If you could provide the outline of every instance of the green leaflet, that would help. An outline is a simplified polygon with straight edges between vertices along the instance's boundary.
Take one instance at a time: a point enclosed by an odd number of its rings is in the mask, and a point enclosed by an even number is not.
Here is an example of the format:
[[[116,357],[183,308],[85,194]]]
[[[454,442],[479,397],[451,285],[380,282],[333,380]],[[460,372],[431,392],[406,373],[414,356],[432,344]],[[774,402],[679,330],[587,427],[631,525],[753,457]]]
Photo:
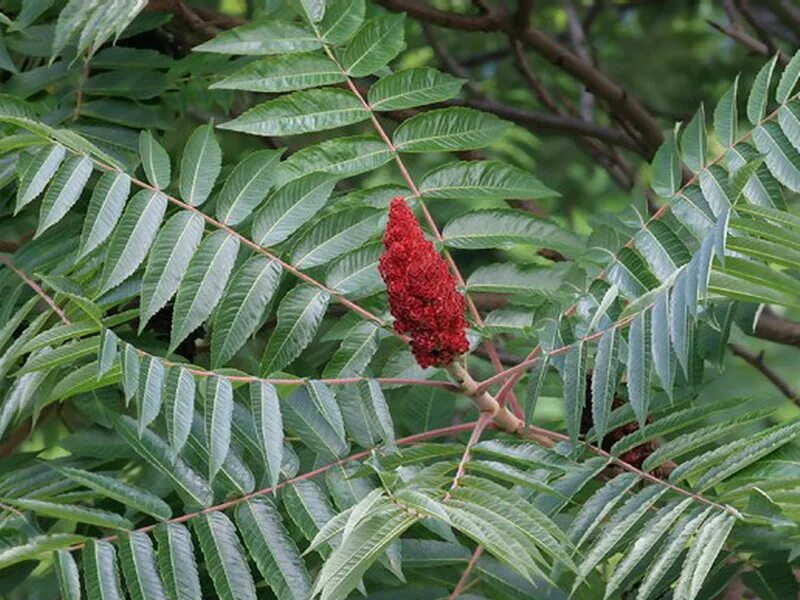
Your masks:
[[[800,54],[795,53],[784,70],[779,81],[776,91],[776,100],[780,103],[784,103],[790,98],[800,76]]]
[[[314,588],[314,593],[321,593],[320,597],[325,600],[344,598],[354,588],[358,585],[367,569],[379,558],[389,545],[419,519],[399,508],[375,514],[358,525],[326,561]]]
[[[169,156],[164,148],[155,139],[148,131],[141,131],[139,138],[139,152],[144,170],[148,180],[152,185],[162,190],[169,186],[171,174],[171,166]]]
[[[230,89],[272,93],[293,91],[324,86],[345,81],[346,77],[341,71],[337,64],[323,54],[315,53],[305,53],[270,57],[250,63],[209,87],[213,89]]]
[[[382,229],[380,224],[385,218],[385,211],[357,208],[335,212],[320,220],[303,235],[299,237],[293,249],[291,262],[297,267],[305,269],[327,263],[345,253],[359,247]]]
[[[275,487],[279,481],[281,464],[283,459],[284,442],[283,423],[278,395],[275,389],[271,384],[261,381],[251,382],[249,387],[250,397],[250,411],[255,427],[255,435],[263,458],[267,465],[267,469],[270,479],[270,486]]]
[[[284,488],[283,497],[287,512],[292,520],[297,526],[307,540],[312,540],[317,534],[336,514],[326,493],[312,480],[300,480]],[[318,549],[319,554],[328,554]]]
[[[233,226],[247,219],[253,211],[266,196],[274,181],[274,173],[279,159],[284,150],[262,150],[250,154],[238,164],[227,178],[216,203],[216,215],[223,223]]]
[[[136,487],[114,478],[92,472],[70,467],[53,466],[58,472],[84,486],[134,509],[153,516],[160,520],[167,520],[173,515],[169,506],[157,496],[147,490]]]
[[[719,512],[706,520],[700,528],[686,557],[675,591],[675,600],[690,600],[696,597],[701,587],[725,541],[730,531],[736,522],[736,518],[725,512]]]
[[[404,26],[405,14],[393,14],[374,18],[369,20],[359,29],[339,56],[339,62],[350,77],[362,77],[372,74],[396,57],[405,46],[404,35]]]
[[[761,68],[757,74],[750,91],[747,102],[746,112],[748,119],[754,125],[758,125],[765,114],[768,100],[768,96],[772,75],[779,56],[776,55],[767,63]]]
[[[40,150],[30,162],[27,168],[21,175],[17,190],[17,198],[14,213],[18,212],[38,196],[55,175],[66,154],[66,150],[61,144],[53,144]]]
[[[737,98],[739,78],[737,75],[732,85],[719,100],[714,111],[714,126],[717,136],[723,145],[728,146],[733,146],[738,134],[738,119]]]
[[[705,166],[707,150],[707,141],[705,127],[705,112],[702,103],[700,108],[687,125],[681,138],[682,157],[689,169],[698,174]]]
[[[381,78],[370,88],[367,99],[372,109],[376,111],[386,111],[406,109],[445,101],[457,95],[464,84],[463,80],[429,67],[417,67],[396,72]]]
[[[299,388],[287,398],[281,401],[284,422],[287,428],[293,431],[303,439],[304,443],[317,453],[326,457],[339,458],[344,456],[349,448],[344,436],[344,426],[340,410],[332,393],[319,382],[313,382]]]
[[[304,600],[310,597],[311,580],[304,563],[294,542],[282,524],[280,514],[272,503],[262,497],[238,505],[235,514],[239,531],[248,549],[264,579],[272,589],[278,598]]]
[[[362,375],[370,361],[378,349],[378,344],[382,335],[382,330],[374,322],[362,321],[348,331],[339,347],[326,366],[324,372],[324,377],[356,377]]]
[[[325,14],[326,6],[326,0],[299,0],[299,4],[302,10],[303,15],[311,24],[320,22]]]
[[[146,533],[132,532],[123,536],[117,543],[122,571],[124,575],[127,589],[130,596],[135,600],[167,600],[168,597],[157,571],[156,556],[150,537]]]
[[[630,531],[665,492],[667,488],[660,486],[648,486],[631,496],[614,515],[599,535],[591,548],[579,562],[578,575],[572,589],[575,591],[585,579],[588,574],[596,567],[628,531]]]
[[[437,168],[425,175],[419,186],[422,195],[429,198],[472,199],[543,198],[557,196],[558,193],[548,188],[535,177],[519,168],[496,161],[472,161],[449,163]]]
[[[280,263],[262,255],[256,255],[251,258],[236,271],[217,311],[214,320],[211,346],[212,366],[219,366],[231,359],[258,327],[265,310],[277,288],[282,270]]]
[[[675,143],[674,138],[669,138],[663,143],[654,156],[651,167],[652,178],[651,185],[654,191],[662,197],[672,197],[680,186],[682,176],[681,171],[680,158]]]
[[[140,364],[139,387],[136,397],[139,416],[138,425],[140,437],[145,428],[154,421],[160,411],[162,399],[162,388],[165,370],[161,360],[156,357],[145,355]]]
[[[29,498],[7,498],[2,501],[23,510],[28,510],[40,515],[80,523],[85,523],[104,528],[127,530],[133,528],[133,524],[127,519],[115,513],[95,508],[86,507],[74,504],[65,504]]]
[[[771,173],[780,182],[794,192],[800,191],[800,160],[794,147],[782,131],[777,123],[768,122],[754,129],[752,138],[757,148],[764,156],[765,162]]]
[[[676,501],[666,505],[651,519],[643,527],[643,533],[634,543],[624,558],[617,566],[606,588],[605,598],[609,598],[614,593],[633,570],[668,532],[677,519],[687,510],[692,503],[692,499],[686,498],[680,502]]]
[[[59,583],[59,592],[62,600],[80,600],[81,596],[81,588],[78,568],[71,552],[64,550],[57,550],[54,554],[54,560],[55,568]]]
[[[190,432],[194,410],[195,391],[196,387],[193,376],[182,367],[174,366],[168,371],[164,386],[163,394],[165,407],[164,415],[169,442],[173,453],[177,455],[185,444]]]
[[[208,199],[221,168],[221,150],[213,132],[212,124],[199,126],[188,139],[181,160],[180,169],[179,188],[182,200],[193,206],[200,206]]]
[[[326,88],[294,92],[251,108],[234,120],[221,124],[219,128],[264,136],[296,135],[303,133],[332,129],[363,121],[369,118],[370,114],[350,91],[336,88]]]
[[[261,365],[261,373],[266,375],[282,369],[297,357],[314,338],[328,305],[330,298],[328,294],[319,288],[304,284],[297,286],[285,295],[277,311],[277,324],[264,350]]]
[[[443,242],[450,247],[467,249],[508,248],[516,244],[529,244],[539,247],[551,248],[571,256],[581,255],[585,247],[583,241],[576,235],[550,222],[520,211],[499,209],[473,210],[449,221],[442,231]]]
[[[282,185],[313,172],[327,173],[341,177],[353,176],[371,171],[392,160],[393,154],[383,141],[374,135],[359,135],[333,139],[303,148],[281,163],[276,175],[276,185]]]
[[[176,297],[170,337],[170,351],[174,350],[187,336],[207,319],[222,297],[227,282],[234,265],[239,246],[239,239],[231,235],[226,230],[217,230],[208,236],[199,246],[189,265]]]
[[[213,376],[206,379],[204,415],[205,425],[205,437],[209,446],[209,479],[213,480],[225,460],[230,446],[233,403],[233,393],[230,381],[221,377]]]
[[[100,540],[89,540],[83,550],[82,559],[86,592],[90,600],[123,600],[124,596],[120,579],[117,570],[116,552],[113,545],[108,542]]]
[[[578,439],[582,414],[585,403],[585,395],[587,360],[587,349],[583,341],[579,341],[572,346],[565,356],[562,372],[564,401],[565,405],[565,420],[570,437],[574,442]]]
[[[169,446],[159,437],[149,430],[145,430],[140,439],[137,433],[136,423],[130,417],[120,416],[115,423],[117,428],[124,440],[131,446],[133,450],[170,481],[173,487],[188,506],[198,507],[209,506],[213,501],[213,493],[211,489],[201,476],[190,468],[182,458],[173,456]]]
[[[157,526],[153,532],[158,545],[158,565],[162,580],[171,600],[194,600],[202,595],[192,539],[188,529],[183,525],[176,523],[168,523]]]
[[[651,380],[652,360],[650,351],[651,345],[651,330],[649,313],[643,312],[634,318],[629,329],[627,367],[628,365],[627,378],[629,399],[638,420],[640,427],[644,427],[647,418],[651,391]]]
[[[68,44],[76,43],[78,55],[87,50],[90,57],[113,35],[119,37],[129,24],[144,7],[143,2],[99,2],[79,0],[70,0],[67,5],[60,13],[57,21],[53,43],[51,58],[58,56]]]
[[[489,145],[498,139],[509,126],[509,123],[491,114],[464,107],[454,107],[423,112],[405,121],[395,130],[392,141],[399,152],[409,152],[463,151],[481,148]]]
[[[77,155],[66,158],[48,187],[41,204],[38,227],[35,236],[39,236],[49,228],[61,220],[78,200],[93,170],[93,163],[88,157]]]
[[[320,37],[330,44],[342,44],[349,41],[362,24],[365,12],[365,0],[328,0],[324,17],[318,27]]]
[[[149,256],[142,283],[140,298],[140,317],[139,332],[141,333],[150,319],[173,297],[181,282],[203,234],[203,219],[190,211],[180,211],[170,218],[158,234]]]
[[[5,568],[23,561],[30,560],[51,551],[64,549],[74,544],[80,543],[84,541],[84,536],[72,534],[60,533],[43,535],[36,535],[27,540],[24,544],[7,546],[0,550],[0,568]]]
[[[125,173],[115,172],[104,173],[96,184],[89,205],[81,236],[80,248],[78,254],[80,258],[91,252],[105,241],[111,234],[121,215],[128,197],[130,189],[130,179]]]
[[[256,589],[247,562],[246,556],[237,535],[234,525],[223,512],[214,511],[192,520],[193,525],[210,575],[219,598],[226,600],[256,600]]]
[[[271,20],[266,22],[256,22],[243,25],[222,33],[211,40],[192,49],[198,52],[210,52],[224,54],[253,55],[263,55],[284,54],[309,51],[319,48],[321,44],[314,33],[302,26],[292,23],[276,20]]]
[[[344,255],[331,264],[326,275],[325,284],[338,293],[350,298],[357,298],[370,295],[385,287],[378,271],[378,262],[383,250],[381,242],[367,245]]]
[[[142,189],[129,202],[111,238],[101,278],[101,283],[98,296],[122,283],[137,269],[146,256],[155,237],[166,209],[166,199],[163,194]]]
[[[260,245],[266,247],[273,246],[285,240],[324,207],[335,185],[336,179],[332,176],[322,173],[312,173],[294,180],[279,188],[270,196],[265,206],[254,215],[252,230],[252,238]]]
[[[611,411],[618,378],[620,337],[616,328],[612,327],[604,332],[598,343],[591,383],[591,396],[592,420],[597,439],[601,441],[607,430],[608,418]]]

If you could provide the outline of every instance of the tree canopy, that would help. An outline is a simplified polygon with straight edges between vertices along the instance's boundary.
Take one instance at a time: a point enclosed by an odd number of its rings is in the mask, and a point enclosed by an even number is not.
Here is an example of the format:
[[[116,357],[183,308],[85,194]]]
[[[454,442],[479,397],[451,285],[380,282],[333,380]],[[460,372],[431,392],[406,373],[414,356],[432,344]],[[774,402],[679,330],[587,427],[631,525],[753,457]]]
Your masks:
[[[717,2],[562,0],[0,0],[0,598],[5,599],[427,599],[797,598],[800,593],[800,372],[800,9],[789,0]]]

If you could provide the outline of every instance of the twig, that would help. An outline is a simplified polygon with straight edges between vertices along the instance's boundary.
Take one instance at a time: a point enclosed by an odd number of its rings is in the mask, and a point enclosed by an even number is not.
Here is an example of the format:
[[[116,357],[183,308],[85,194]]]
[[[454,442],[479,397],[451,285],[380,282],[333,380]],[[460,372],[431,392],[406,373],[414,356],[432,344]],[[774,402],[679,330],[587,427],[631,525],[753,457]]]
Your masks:
[[[707,23],[713,28],[736,41],[749,50],[755,53],[769,58],[772,54],[767,46],[762,42],[754,38],[745,32],[735,28],[718,23],[712,20],[707,20]],[[782,51],[778,51],[778,62],[785,66],[789,61],[789,57]]]
[[[445,496],[444,501],[449,500],[454,492],[459,486],[465,474],[467,464],[471,458],[472,447],[477,444],[483,431],[492,421],[492,414],[483,412],[475,422],[469,439],[466,445],[450,487]]]
[[[42,287],[21,270],[14,265],[10,258],[6,256],[0,256],[0,261],[8,267],[34,291],[38,295],[43,299],[65,324],[70,324],[64,312],[55,302],[43,289]]]
[[[466,86],[471,92],[477,96],[482,96],[484,95],[472,79],[468,70],[458,62],[458,61],[447,49],[433,29],[432,25],[426,22],[421,23],[426,38],[434,52],[444,66],[446,70],[459,77],[466,80]]]
[[[84,63],[79,76],[79,80],[76,93],[76,101],[72,117],[72,122],[76,121],[80,116],[84,95],[84,87],[88,78],[90,66],[89,59],[85,57]]]
[[[581,21],[574,4],[571,0],[566,0],[565,7],[571,44],[578,56],[588,63],[593,63],[588,40]],[[591,120],[594,103],[592,94],[587,91],[584,86],[580,91],[580,114],[584,119]]]
[[[741,14],[755,32],[758,38],[766,47],[769,54],[772,55],[778,50],[768,33],[752,10],[748,0],[736,0],[736,7]]]
[[[506,104],[493,99],[487,99],[472,98],[464,100],[452,100],[442,103],[443,106],[465,106],[489,112],[510,120],[533,131],[545,133],[565,133],[595,138],[609,144],[621,147],[641,153],[641,147],[626,134],[617,129],[602,126],[592,122],[563,115],[557,115],[529,110]]]
[[[483,552],[483,546],[477,546],[472,555],[457,584],[452,593],[448,596],[448,600],[456,600],[463,591],[465,590],[469,577],[474,569]]]
[[[764,353],[762,352],[757,355],[752,353],[743,346],[735,343],[729,343],[728,345],[733,354],[740,357],[766,377],[786,398],[790,400],[800,407],[800,394],[776,372],[764,362]]]

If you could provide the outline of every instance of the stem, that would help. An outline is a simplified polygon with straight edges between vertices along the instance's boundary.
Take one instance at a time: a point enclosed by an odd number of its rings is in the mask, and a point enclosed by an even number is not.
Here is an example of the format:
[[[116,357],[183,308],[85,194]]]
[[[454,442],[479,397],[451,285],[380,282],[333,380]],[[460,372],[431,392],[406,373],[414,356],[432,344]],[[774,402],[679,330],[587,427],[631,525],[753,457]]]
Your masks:
[[[730,342],[729,347],[733,354],[740,357],[756,369],[770,381],[786,398],[790,400],[800,407],[800,394],[776,372],[768,365],[764,361],[763,351],[757,355],[753,354],[743,346]]]
[[[640,478],[648,481],[652,483],[662,485],[679,494],[693,499],[698,502],[711,506],[719,510],[731,513],[735,515],[729,507],[715,502],[701,495],[691,492],[640,469],[624,461],[599,447],[593,445],[587,442],[578,440],[577,443],[596,455],[603,457],[622,469],[635,474]],[[555,441],[571,442],[570,437],[564,434],[533,426],[529,426],[528,432],[541,436],[549,438]]]
[[[538,344],[525,360],[514,366],[506,369],[502,372],[488,378],[478,384],[476,390],[480,392],[484,391],[493,385],[503,380],[504,377],[510,374],[516,375],[517,379],[521,378],[525,371],[536,363],[541,357],[539,352],[540,348]],[[557,356],[566,353],[577,344],[589,342],[596,340],[603,336],[605,330],[594,333],[584,337],[570,344],[565,345],[548,352],[548,356]],[[630,315],[616,322],[612,327],[619,328],[623,328],[630,324],[634,319],[636,315]],[[652,305],[648,305],[643,311],[648,309]],[[507,381],[504,386],[509,384]]]
[[[262,378],[250,375],[231,375],[203,369],[192,368],[180,363],[149,354],[137,348],[137,352],[140,356],[156,359],[166,367],[180,367],[192,374],[199,377],[216,377],[242,383],[259,381],[279,385],[298,385],[310,380],[312,378]],[[347,377],[345,378],[322,378],[313,380],[332,385],[340,385],[356,383],[373,379],[379,383],[387,385],[418,385],[439,388],[456,393],[460,391],[460,387],[450,382],[434,380],[426,380],[407,378],[390,378]],[[18,268],[5,256],[0,256],[0,262],[6,265],[31,288],[44,299],[49,306],[61,319],[64,324],[68,325],[72,322],[67,318],[64,312],[44,290],[44,289],[24,272]]]
[[[458,487],[462,478],[464,477],[467,463],[471,458],[472,447],[478,442],[482,433],[486,427],[492,420],[492,416],[488,413],[481,413],[480,417],[475,422],[470,436],[458,465],[456,472],[449,490],[446,494],[443,501],[447,501],[451,498],[452,494]]]
[[[182,523],[208,513],[225,510],[234,507],[251,499],[271,493],[289,485],[316,477],[336,467],[352,461],[360,460],[368,457],[380,447],[378,446],[351,455],[320,467],[311,471],[283,481],[274,486],[261,489],[231,500],[200,510],[136,529],[127,533],[146,533],[155,529],[159,524]],[[406,445],[433,438],[445,436],[469,430],[475,426],[475,422],[469,422],[427,431],[396,440],[395,445]],[[113,542],[119,539],[117,534],[101,538],[102,541]],[[68,551],[81,550],[86,543],[80,543],[69,547]]]
[[[474,569],[483,552],[483,546],[477,546],[468,563],[452,593],[448,596],[448,600],[456,600],[465,589],[470,575]]]
[[[755,126],[736,140],[721,153],[714,158],[695,174],[688,178],[672,196],[677,197],[683,194],[686,188],[698,181],[700,174],[721,161],[727,155],[727,151],[740,143],[747,141],[752,135],[755,128],[775,118],[779,112],[780,107],[764,117],[756,126]],[[516,374],[504,387],[513,387],[523,375],[525,370],[536,362],[540,349],[538,344],[527,356],[525,361],[494,376],[481,383],[478,389],[485,389],[502,379],[501,375],[512,373]],[[662,206],[641,225],[640,230],[646,230],[653,222],[662,218],[670,211],[671,204],[667,203]],[[594,278],[590,284],[605,278],[609,269],[619,260],[619,250],[613,257],[611,265],[605,268]],[[564,313],[565,318],[571,316],[577,310],[577,304],[573,304]],[[631,237],[622,248],[633,248],[635,244],[635,237]],[[623,327],[631,321],[632,317],[619,321],[615,326]],[[550,353],[560,354],[568,350],[572,346],[564,346]],[[590,341],[601,336],[603,334],[595,334],[580,341]],[[498,394],[498,398],[502,398],[503,388]]]
[[[69,324],[70,322],[63,311],[48,294],[44,291],[42,287],[32,279],[24,272],[16,267],[11,260],[11,259],[5,256],[0,256],[0,261],[9,268],[38,295],[42,298],[59,317],[64,324]]]
[[[215,228],[223,230],[230,235],[238,239],[242,244],[280,264],[283,268],[299,279],[326,292],[339,303],[363,317],[376,323],[380,326],[387,329],[397,335],[388,325],[385,321],[373,313],[351,301],[322,283],[301,271],[293,265],[285,261],[265,248],[236,231],[229,226],[217,220],[196,208],[168,194],[149,184],[134,177],[129,176],[132,183],[141,188],[157,193],[163,194],[169,202],[185,210],[195,213]],[[119,169],[90,157],[93,162],[101,169],[113,172],[121,172]],[[403,336],[398,337],[408,339]]]
[[[368,113],[374,129],[393,155],[401,175],[411,191],[413,197],[417,198],[425,220],[438,243],[443,241],[441,233],[432,215],[426,205],[418,188],[402,158],[368,102],[327,44],[323,44],[323,48],[328,56],[337,66],[346,80],[347,86]],[[479,311],[466,289],[466,283],[451,253],[445,248],[443,254],[457,283],[464,291],[464,299],[470,314],[478,327],[483,327],[483,321]],[[501,372],[503,368],[495,347],[490,339],[483,342],[495,370]],[[522,415],[522,410],[512,393],[511,401],[516,413]]]

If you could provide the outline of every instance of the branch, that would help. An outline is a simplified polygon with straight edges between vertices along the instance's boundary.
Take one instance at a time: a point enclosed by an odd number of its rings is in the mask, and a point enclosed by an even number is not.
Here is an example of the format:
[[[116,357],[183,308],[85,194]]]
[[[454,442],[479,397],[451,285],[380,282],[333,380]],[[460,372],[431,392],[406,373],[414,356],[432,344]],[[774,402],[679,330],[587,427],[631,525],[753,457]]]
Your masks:
[[[583,119],[532,111],[508,105],[493,99],[468,99],[466,100],[451,100],[441,104],[448,106],[466,106],[490,112],[507,119],[511,120],[536,132],[579,135],[595,138],[609,144],[640,152],[640,146],[628,136],[619,130],[601,126]]]
[[[800,407],[800,394],[796,391],[776,372],[764,362],[764,353],[761,352],[757,355],[752,353],[743,346],[735,343],[729,343],[728,345],[734,355],[739,356],[765,376],[774,386],[790,400]]]
[[[479,16],[468,16],[441,10],[427,6],[416,0],[377,0],[386,8],[395,12],[405,12],[416,19],[447,28],[468,31],[476,31],[487,32],[496,31],[498,28],[492,16],[487,13]]]
[[[613,111],[636,126],[642,137],[645,147],[642,153],[649,160],[663,141],[663,137],[660,125],[635,97],[630,95],[619,85],[612,81],[602,72],[570,51],[538,29],[529,27],[521,31],[518,24],[513,17],[503,14],[494,15],[490,13],[475,17],[470,17],[431,8],[415,0],[378,0],[387,9],[398,12],[404,12],[417,19],[446,27],[470,31],[502,31],[518,39],[552,63],[585,85],[587,89],[606,101]]]
[[[765,307],[761,312],[755,327],[754,333],[756,337],[784,345],[788,345],[800,347],[800,322],[792,321],[781,316],[768,307]]]
[[[745,32],[730,26],[724,25],[708,19],[707,23],[713,28],[724,34],[754,53],[761,55],[768,58],[772,56],[772,54],[767,46],[762,42],[754,38]],[[785,66],[789,61],[789,57],[782,51],[778,51],[778,62]]]

